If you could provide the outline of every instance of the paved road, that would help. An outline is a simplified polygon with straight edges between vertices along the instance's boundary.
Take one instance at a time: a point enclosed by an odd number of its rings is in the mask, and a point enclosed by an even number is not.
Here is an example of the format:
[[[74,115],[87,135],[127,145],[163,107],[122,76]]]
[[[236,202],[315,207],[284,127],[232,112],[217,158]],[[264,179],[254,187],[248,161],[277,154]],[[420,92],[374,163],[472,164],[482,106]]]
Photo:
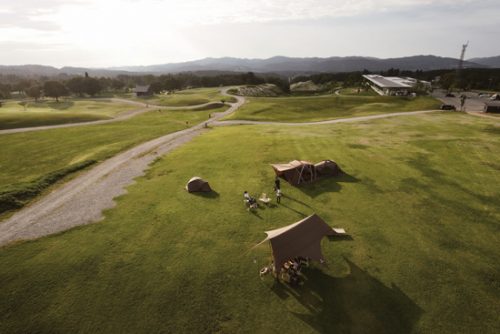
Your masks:
[[[22,209],[5,221],[0,223],[0,246],[18,240],[34,239],[46,235],[63,231],[76,226],[95,222],[102,219],[102,211],[115,205],[113,198],[125,193],[125,188],[132,183],[134,179],[142,175],[152,161],[158,157],[187,142],[204,131],[204,123],[209,124],[233,112],[241,106],[245,101],[243,97],[236,97],[237,101],[226,111],[221,113],[214,113],[212,119],[182,131],[175,132],[139,145],[127,151],[121,153],[105,161],[88,171],[81,174],[32,204]],[[227,88],[222,93],[227,95]]]
[[[477,93],[466,92],[464,93],[467,97],[465,104],[465,111],[470,112],[482,112],[484,107],[484,103],[488,101],[488,98],[484,97],[478,97]],[[463,93],[454,93],[456,97],[445,97],[446,92],[441,90],[437,90],[432,93],[432,96],[436,98],[445,104],[454,105],[460,111],[460,96]]]
[[[135,101],[118,98],[112,98],[104,100],[111,100],[115,102],[127,103],[140,106],[143,108],[128,111],[121,113],[114,118],[102,120],[82,122],[52,125],[33,127],[20,128],[0,130],[0,135],[24,132],[28,132],[71,127],[104,124],[126,120],[138,115],[155,109],[174,110],[190,110],[200,108],[214,104],[218,104],[221,102],[210,102],[198,105],[177,107],[153,105]]]

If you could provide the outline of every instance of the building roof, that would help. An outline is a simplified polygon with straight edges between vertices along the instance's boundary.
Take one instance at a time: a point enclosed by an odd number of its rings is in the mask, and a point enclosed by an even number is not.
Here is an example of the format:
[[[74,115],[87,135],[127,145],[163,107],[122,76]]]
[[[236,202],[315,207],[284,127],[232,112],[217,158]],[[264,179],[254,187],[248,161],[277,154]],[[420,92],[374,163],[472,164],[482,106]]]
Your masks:
[[[368,74],[370,75],[363,75],[363,77],[373,83],[377,86],[381,88],[410,88],[414,86],[417,82],[417,80],[413,78],[407,77],[386,77],[379,75]],[[420,81],[425,83],[425,81]]]
[[[134,87],[134,92],[137,93],[147,93],[149,91],[149,87],[151,86],[147,85],[136,85],[135,89]]]

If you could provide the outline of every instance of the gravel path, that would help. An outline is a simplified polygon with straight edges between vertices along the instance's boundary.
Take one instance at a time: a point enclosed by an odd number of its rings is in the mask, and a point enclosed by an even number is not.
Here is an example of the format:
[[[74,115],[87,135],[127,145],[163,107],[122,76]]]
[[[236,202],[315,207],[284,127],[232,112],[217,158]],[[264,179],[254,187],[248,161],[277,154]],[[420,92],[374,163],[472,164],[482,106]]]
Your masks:
[[[245,100],[241,97],[236,97],[237,101],[225,112],[213,114],[212,119],[182,131],[175,132],[139,145],[129,150],[119,154],[105,161],[88,171],[83,173],[32,204],[22,209],[0,224],[0,246],[19,240],[34,239],[46,235],[63,231],[73,227],[98,221],[103,218],[102,211],[115,205],[114,198],[125,193],[125,188],[132,183],[134,179],[142,175],[152,161],[187,142],[204,131],[204,123],[209,124],[233,112],[243,104]],[[227,94],[225,88],[222,93]]]
[[[126,103],[140,106],[143,108],[128,111],[121,113],[114,118],[102,120],[82,122],[42,126],[0,130],[0,134],[8,134],[24,132],[38,131],[52,129],[82,126],[101,124],[105,124],[125,120],[146,112],[157,109],[174,110],[189,110],[204,107],[213,104],[217,104],[220,102],[210,102],[202,104],[190,106],[173,107],[167,106],[162,106],[147,104],[140,102],[117,98],[105,99],[107,100],[111,100],[115,102]]]

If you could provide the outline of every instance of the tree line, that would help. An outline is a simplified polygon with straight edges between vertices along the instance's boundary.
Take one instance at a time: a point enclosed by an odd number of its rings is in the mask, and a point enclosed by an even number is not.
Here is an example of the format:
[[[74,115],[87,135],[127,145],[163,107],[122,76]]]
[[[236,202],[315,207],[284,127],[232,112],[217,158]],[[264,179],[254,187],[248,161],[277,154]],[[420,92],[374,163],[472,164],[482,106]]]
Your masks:
[[[10,98],[12,92],[18,92],[36,100],[42,96],[58,99],[63,96],[73,95],[81,97],[98,95],[104,92],[121,92],[128,91],[138,85],[148,85],[150,94],[157,94],[161,92],[171,92],[188,88],[205,87],[213,87],[235,85],[256,85],[266,83],[272,83],[277,85],[285,92],[289,92],[289,86],[288,79],[274,75],[257,75],[253,72],[241,73],[208,73],[203,74],[185,73],[159,75],[119,75],[113,78],[105,77],[94,78],[87,75],[70,77],[56,78],[41,77],[36,79],[30,78],[24,78],[13,75],[4,76],[0,75],[0,99]]]
[[[149,85],[150,93],[171,92],[188,88],[203,87],[213,87],[235,85],[256,85],[266,83],[276,84],[285,93],[290,93],[290,83],[293,83],[310,80],[317,84],[340,82],[345,86],[352,87],[362,85],[362,74],[379,74],[387,76],[406,76],[415,78],[419,80],[432,81],[435,85],[448,90],[457,89],[476,89],[496,91],[500,91],[500,69],[465,69],[458,73],[454,70],[410,71],[405,71],[397,69],[388,69],[390,70],[373,73],[366,70],[354,72],[328,73],[321,73],[297,76],[290,78],[273,74],[237,73],[233,72],[223,73],[217,71],[193,72],[160,75],[144,74],[119,75],[115,77],[91,77],[87,73],[83,76],[74,76],[62,75],[55,77],[45,77],[29,78],[12,75],[0,75],[0,99],[9,99],[14,91],[36,100],[43,96],[58,99],[63,96],[73,95],[81,97],[86,96],[95,96],[105,92],[123,92],[128,91],[138,85]]]

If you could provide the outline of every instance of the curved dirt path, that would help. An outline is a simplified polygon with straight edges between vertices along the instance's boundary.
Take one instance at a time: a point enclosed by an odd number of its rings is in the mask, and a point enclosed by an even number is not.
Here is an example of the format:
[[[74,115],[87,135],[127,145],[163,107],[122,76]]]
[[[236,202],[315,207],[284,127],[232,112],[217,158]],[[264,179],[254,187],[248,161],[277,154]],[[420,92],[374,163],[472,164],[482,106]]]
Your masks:
[[[92,121],[70,123],[32,127],[19,128],[0,130],[0,135],[5,134],[38,131],[51,129],[66,128],[71,127],[104,124],[126,120],[146,112],[159,109],[170,110],[190,110],[205,107],[214,104],[220,104],[220,102],[210,102],[202,104],[190,106],[181,106],[177,107],[153,105],[131,100],[116,98],[106,98],[106,100],[110,100],[115,102],[126,103],[141,106],[142,108],[119,113],[116,117],[108,119]]]
[[[216,121],[212,124],[216,126],[237,125],[243,125],[247,124],[254,125],[276,125],[293,126],[316,125],[328,124],[345,123],[354,122],[384,118],[399,116],[415,115],[436,112],[441,110],[422,110],[424,111],[401,112],[391,113],[372,115],[344,118],[330,120],[311,122],[282,122],[262,121],[240,120],[232,120]]]
[[[142,175],[152,161],[158,157],[187,142],[204,131],[204,125],[209,124],[233,112],[241,106],[246,100],[242,97],[236,97],[237,103],[231,103],[229,109],[221,113],[214,113],[211,119],[190,128],[163,136],[137,146],[119,154],[105,161],[88,171],[81,174],[32,204],[22,209],[0,224],[0,246],[19,240],[35,239],[42,236],[59,232],[78,226],[98,221],[103,218],[102,211],[115,205],[114,198],[125,193],[125,188],[132,183],[134,179]],[[221,92],[227,95],[227,88]]]

